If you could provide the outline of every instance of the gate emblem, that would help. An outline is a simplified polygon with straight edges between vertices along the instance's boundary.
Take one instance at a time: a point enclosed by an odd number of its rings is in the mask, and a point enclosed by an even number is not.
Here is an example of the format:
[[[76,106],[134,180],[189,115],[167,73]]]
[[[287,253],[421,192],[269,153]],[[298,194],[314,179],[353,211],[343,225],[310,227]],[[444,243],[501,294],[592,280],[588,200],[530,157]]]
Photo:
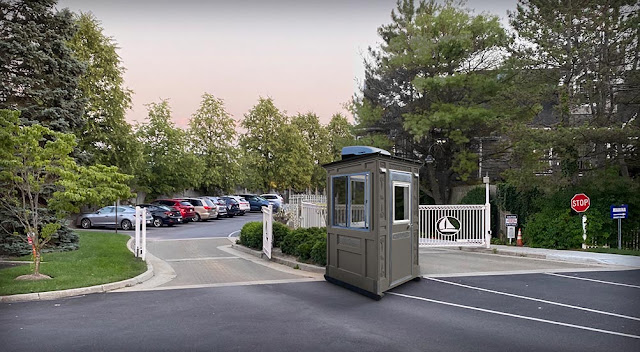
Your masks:
[[[452,216],[444,216],[437,221],[436,226],[437,224],[437,229],[439,233],[445,236],[452,236],[458,233],[461,227],[460,222],[458,219]]]

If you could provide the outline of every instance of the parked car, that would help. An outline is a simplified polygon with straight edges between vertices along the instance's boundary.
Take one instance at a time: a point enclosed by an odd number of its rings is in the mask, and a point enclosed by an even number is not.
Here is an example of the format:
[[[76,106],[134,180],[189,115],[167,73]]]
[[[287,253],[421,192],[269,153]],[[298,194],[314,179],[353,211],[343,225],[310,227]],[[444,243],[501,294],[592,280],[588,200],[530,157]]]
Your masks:
[[[151,203],[157,205],[163,205],[168,207],[171,209],[179,211],[183,219],[183,223],[194,221],[195,217],[195,212],[194,207],[190,202],[179,199],[158,199]]]
[[[237,196],[239,196],[245,199],[249,202],[251,211],[261,211],[262,207],[266,207],[271,204],[270,202],[265,199],[254,194],[241,194]],[[274,204],[273,208],[277,211],[276,207]]]
[[[202,198],[180,198],[183,200],[188,202],[194,206],[195,214],[194,221],[200,222],[201,221],[206,221],[217,217],[217,207],[209,204]]]
[[[167,206],[150,204],[139,204],[140,207],[145,208],[152,214],[153,218],[153,222],[152,222],[155,227],[160,227],[163,225],[172,226],[175,224],[180,224],[184,222],[182,216],[178,210],[173,210]]]
[[[79,215],[76,221],[76,225],[86,229],[94,227],[116,227],[116,225],[123,230],[129,230],[133,228],[135,223],[135,208],[131,206],[117,206],[117,221],[116,218],[116,206],[106,206],[92,213],[84,213]],[[146,221],[147,225],[151,225],[153,220],[152,214],[146,209]]]
[[[226,202],[225,200],[218,197],[208,196],[207,198],[214,204],[216,204],[218,208],[218,213],[217,218],[219,219],[223,217],[227,217],[227,207]]]
[[[236,196],[230,195],[225,197],[236,199],[235,200],[238,202],[241,213],[238,215],[244,215],[245,213],[250,211],[250,203],[245,199],[239,196]]]
[[[227,217],[231,217],[244,214],[244,212],[240,210],[240,207],[238,202],[236,199],[229,197],[224,196],[220,198],[222,199],[226,202],[227,208]]]
[[[283,207],[284,202],[284,198],[277,194],[262,194],[261,197],[266,199],[273,204],[274,204],[274,211],[275,209],[275,204],[279,205],[278,206],[278,209]]]

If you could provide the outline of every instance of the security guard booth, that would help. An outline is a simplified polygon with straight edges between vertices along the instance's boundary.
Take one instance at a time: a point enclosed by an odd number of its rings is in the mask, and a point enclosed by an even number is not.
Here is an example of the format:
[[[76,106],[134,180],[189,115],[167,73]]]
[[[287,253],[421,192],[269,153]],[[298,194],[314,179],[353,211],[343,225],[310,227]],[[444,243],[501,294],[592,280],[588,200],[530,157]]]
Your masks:
[[[386,150],[370,147],[355,146],[342,148],[342,160],[323,165],[327,172],[327,260],[325,280],[346,287],[375,299],[382,298],[383,292],[413,279],[419,279],[418,242],[419,163],[414,161],[391,156]]]

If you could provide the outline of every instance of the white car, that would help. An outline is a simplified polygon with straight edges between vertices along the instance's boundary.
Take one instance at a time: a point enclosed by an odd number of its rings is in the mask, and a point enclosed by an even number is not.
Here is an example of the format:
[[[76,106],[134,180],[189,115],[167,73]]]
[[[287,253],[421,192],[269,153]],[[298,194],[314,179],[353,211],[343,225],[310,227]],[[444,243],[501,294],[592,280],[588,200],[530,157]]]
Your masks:
[[[278,205],[278,208],[282,208],[282,206],[284,203],[284,198],[277,194],[263,194],[259,196],[266,199],[271,203],[274,203]]]
[[[235,200],[239,203],[239,208],[241,212],[241,215],[245,215],[243,214],[246,213],[250,212],[250,204],[246,199],[242,198],[243,197],[229,195],[225,197],[231,198]]]

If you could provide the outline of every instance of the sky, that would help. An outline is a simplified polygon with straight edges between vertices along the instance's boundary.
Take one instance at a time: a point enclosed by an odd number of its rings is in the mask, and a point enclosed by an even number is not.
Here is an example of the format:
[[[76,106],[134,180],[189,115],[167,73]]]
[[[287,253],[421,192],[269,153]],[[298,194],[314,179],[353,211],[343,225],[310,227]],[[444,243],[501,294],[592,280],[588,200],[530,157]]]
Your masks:
[[[345,107],[361,85],[364,77],[364,60],[368,47],[378,44],[377,27],[391,22],[390,14],[395,7],[396,0],[181,0],[59,0],[57,8],[68,8],[75,12],[92,12],[101,23],[106,35],[112,37],[119,47],[118,53],[126,70],[124,77],[125,85],[133,90],[132,109],[126,115],[128,122],[142,122],[147,116],[146,104],[168,99],[176,125],[186,127],[190,116],[197,110],[203,93],[207,92],[223,100],[227,111],[238,123],[261,97],[271,97],[278,108],[290,115],[315,112],[326,125],[336,112],[353,119]],[[488,12],[506,19],[506,11],[515,9],[515,0],[467,1],[466,7],[475,9],[475,13]]]

